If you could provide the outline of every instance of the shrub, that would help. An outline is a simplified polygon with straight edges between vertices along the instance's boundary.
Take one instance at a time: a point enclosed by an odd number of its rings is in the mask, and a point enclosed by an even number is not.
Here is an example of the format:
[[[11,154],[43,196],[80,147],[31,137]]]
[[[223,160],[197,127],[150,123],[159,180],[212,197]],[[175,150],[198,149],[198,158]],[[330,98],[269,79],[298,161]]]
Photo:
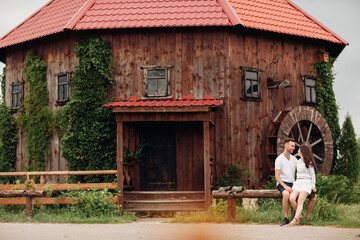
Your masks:
[[[257,179],[252,175],[251,171],[247,170],[245,170],[245,167],[241,165],[234,163],[232,164],[231,164],[228,170],[220,179],[220,186],[231,186],[229,187],[238,186],[244,186],[248,187],[248,184],[249,180],[257,181]]]
[[[326,198],[318,197],[316,203],[312,212],[311,213],[309,222],[317,220],[326,221],[337,220],[339,216],[337,207],[338,205],[338,200],[332,199],[334,200],[329,202]],[[303,205],[306,206],[307,202]]]
[[[338,199],[340,203],[344,203],[348,204],[353,203],[360,203],[360,188],[358,183],[355,183],[347,177],[339,175],[335,175],[325,176],[317,173],[316,177],[316,181],[317,195],[322,198],[330,202],[334,200],[334,198]]]
[[[119,194],[112,193],[106,188],[102,190],[99,190],[95,188],[90,190],[73,190],[62,194],[59,198],[71,198],[75,202],[72,204],[68,204],[67,206],[72,212],[76,212],[83,215],[85,217],[115,216],[120,214],[120,210],[117,204],[111,201]]]

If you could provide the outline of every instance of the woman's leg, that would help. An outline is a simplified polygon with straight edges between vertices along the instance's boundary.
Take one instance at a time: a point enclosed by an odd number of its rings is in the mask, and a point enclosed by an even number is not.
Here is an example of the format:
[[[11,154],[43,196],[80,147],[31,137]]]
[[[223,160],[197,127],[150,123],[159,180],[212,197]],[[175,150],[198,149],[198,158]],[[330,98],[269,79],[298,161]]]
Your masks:
[[[290,195],[289,200],[294,211],[296,211],[297,207],[297,203],[296,200],[299,194],[299,192],[295,190],[293,190],[293,191]]]
[[[299,194],[298,200],[297,203],[297,207],[295,215],[295,218],[298,219],[300,218],[303,208],[303,205],[305,200],[309,194],[307,192],[303,191],[302,190]]]

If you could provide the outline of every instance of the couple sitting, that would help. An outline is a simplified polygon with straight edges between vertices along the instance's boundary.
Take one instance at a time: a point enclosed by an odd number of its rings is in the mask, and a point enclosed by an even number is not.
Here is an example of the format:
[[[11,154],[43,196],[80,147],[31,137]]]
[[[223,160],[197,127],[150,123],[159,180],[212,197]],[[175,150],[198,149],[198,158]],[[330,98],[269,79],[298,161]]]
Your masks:
[[[295,148],[295,143],[293,139],[286,139],[284,142],[284,152],[278,156],[275,161],[275,175],[278,189],[282,194],[282,204],[285,217],[281,224],[282,226],[286,225],[293,226],[300,223],[302,216],[303,205],[306,198],[309,196],[309,201],[308,203],[305,217],[308,218],[316,202],[315,173],[314,169],[315,163],[312,152],[311,147],[305,143],[301,145],[298,152],[300,158],[298,161],[292,154]],[[295,212],[295,216],[290,223],[288,215],[289,205],[289,200],[292,208]],[[297,169],[297,178],[295,182],[295,172]]]

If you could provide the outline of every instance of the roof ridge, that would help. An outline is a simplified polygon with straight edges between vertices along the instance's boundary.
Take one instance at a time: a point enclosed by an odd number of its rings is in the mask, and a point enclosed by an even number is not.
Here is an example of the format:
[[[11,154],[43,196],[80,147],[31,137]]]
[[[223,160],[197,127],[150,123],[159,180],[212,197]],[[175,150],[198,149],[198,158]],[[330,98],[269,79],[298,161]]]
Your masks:
[[[54,1],[56,0],[51,0],[45,4],[40,8],[24,20],[13,28],[8,32],[0,38],[0,40],[3,40],[5,38],[11,33],[20,27],[26,22],[30,19],[37,15],[40,11],[49,5]]]
[[[317,24],[322,28],[331,34],[336,38],[343,43],[343,44],[348,45],[349,43],[334,32],[324,25],[323,24],[308,13],[294,3],[290,0],[286,0],[290,5],[298,10],[302,13],[307,17],[313,21]]]
[[[235,11],[228,1],[229,0],[216,0],[221,6],[225,13],[228,17],[230,21],[234,26],[236,25],[240,25],[244,26],[239,16]]]
[[[73,29],[78,22],[85,14],[93,5],[95,2],[95,0],[87,0],[83,5],[75,14],[70,20],[64,27],[63,29],[65,30],[65,29],[69,30]]]

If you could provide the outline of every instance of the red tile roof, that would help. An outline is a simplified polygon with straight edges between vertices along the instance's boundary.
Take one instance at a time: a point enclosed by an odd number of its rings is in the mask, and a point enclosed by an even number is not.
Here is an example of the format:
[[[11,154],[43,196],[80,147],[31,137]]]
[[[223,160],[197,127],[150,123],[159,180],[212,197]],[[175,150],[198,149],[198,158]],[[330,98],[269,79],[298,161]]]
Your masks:
[[[64,27],[67,23],[77,12],[86,1],[87,0],[52,0],[45,5],[25,20],[4,36],[0,40],[0,48],[24,42],[64,31]]]
[[[93,29],[126,28],[161,27],[176,27],[199,26],[231,26],[240,24],[240,19],[224,0],[219,1],[213,0],[183,1],[175,0],[125,0],[121,1],[111,0],[95,0],[90,8],[84,14],[80,13],[78,17],[74,17],[78,20],[67,29],[76,30]]]
[[[103,107],[186,107],[201,106],[218,107],[223,105],[223,99],[216,99],[212,96],[206,96],[202,99],[195,99],[191,96],[183,96],[181,100],[169,99],[147,100],[137,100],[137,98],[132,96],[129,100],[122,100],[118,97],[117,101],[103,105]]]
[[[347,42],[337,35],[299,7],[289,0],[229,0],[229,2],[233,7],[242,20],[244,27],[280,33],[324,40],[336,43],[347,44]]]
[[[347,45],[347,42],[317,21],[289,0],[120,0],[52,0],[0,39],[0,48],[20,43],[68,30],[135,28],[154,27],[177,27],[200,26],[226,26],[243,25],[244,27],[323,40]]]

